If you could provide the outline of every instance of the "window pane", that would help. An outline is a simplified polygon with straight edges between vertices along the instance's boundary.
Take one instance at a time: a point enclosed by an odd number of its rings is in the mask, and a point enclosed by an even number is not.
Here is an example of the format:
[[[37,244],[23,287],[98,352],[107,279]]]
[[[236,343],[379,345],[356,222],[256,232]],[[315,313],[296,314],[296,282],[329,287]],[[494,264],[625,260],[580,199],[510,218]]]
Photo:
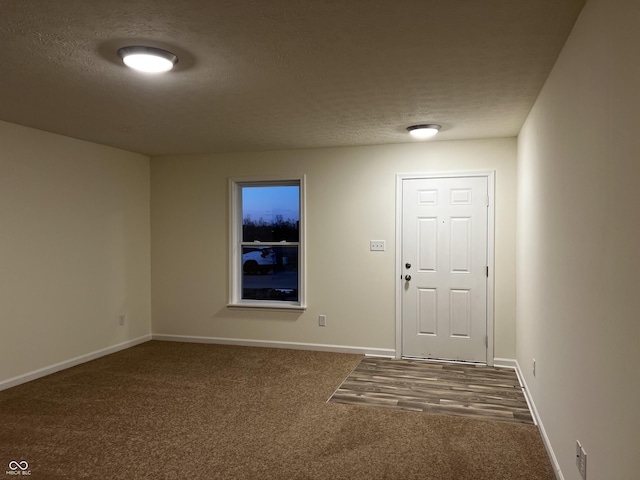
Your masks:
[[[299,185],[289,185],[285,186],[242,186],[242,242],[278,242],[282,241],[293,242],[299,242],[300,190]]]
[[[299,301],[298,290],[299,279],[298,268],[298,256],[299,250],[297,246],[278,246],[262,247],[242,246],[242,299],[257,300]]]
[[[262,179],[230,179],[231,206],[230,225],[230,251],[235,257],[231,263],[229,296],[231,305],[240,305],[261,308],[306,308],[304,285],[304,224],[304,177],[278,180],[272,178]]]

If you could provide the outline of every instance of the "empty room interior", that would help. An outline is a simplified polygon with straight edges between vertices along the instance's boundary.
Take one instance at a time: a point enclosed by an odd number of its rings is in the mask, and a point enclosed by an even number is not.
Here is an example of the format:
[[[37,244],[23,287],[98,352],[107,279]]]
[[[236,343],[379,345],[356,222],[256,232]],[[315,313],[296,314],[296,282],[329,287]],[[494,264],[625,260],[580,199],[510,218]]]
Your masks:
[[[3,51],[0,75],[0,417],[27,422],[22,410],[41,382],[112,357],[135,379],[141,349],[164,351],[179,364],[189,358],[171,349],[186,347],[215,359],[219,348],[254,348],[306,360],[300,382],[317,374],[317,388],[332,393],[360,358],[429,358],[466,361],[516,371],[535,420],[544,454],[556,479],[640,479],[640,301],[640,221],[632,182],[640,179],[640,2],[633,0],[399,1],[206,2],[86,1],[32,2],[0,1]],[[457,247],[455,261],[481,273],[482,318],[465,323],[458,319],[448,343],[429,344],[439,327],[422,318],[449,302],[454,313],[475,304],[476,286],[453,289],[446,300],[420,285],[431,256],[415,237],[430,235],[432,214],[410,208],[409,185],[416,185],[421,205],[431,204],[445,186],[453,204],[472,202],[464,178],[482,187],[480,222],[485,226],[479,250]],[[46,459],[67,457],[56,472],[47,470],[46,461],[15,450],[21,429],[0,432],[0,473],[27,475],[27,461],[33,478],[91,478],[92,468],[107,468],[107,463],[69,466],[83,452],[48,452]],[[249,192],[278,187],[295,188],[296,213],[272,216],[293,232],[287,238],[249,231]],[[174,69],[156,74],[135,72],[123,63],[127,51],[138,46],[161,51]],[[306,431],[307,441],[336,442],[361,430],[351,415],[376,409],[338,406],[334,420],[350,419],[330,432]],[[290,478],[357,478],[329,459]],[[471,239],[472,223],[453,210],[451,227],[434,229]],[[394,434],[381,430],[390,439],[375,456],[394,451],[395,463],[410,463]],[[243,359],[235,374],[262,388],[255,364]],[[341,354],[336,379],[322,376],[324,355]],[[204,473],[198,478],[250,478],[240,465],[227,466],[226,474]],[[415,139],[408,130],[428,123],[438,132],[431,139]],[[122,433],[132,440],[143,434],[145,421],[133,421]],[[175,471],[148,466],[148,478],[178,478]],[[588,457],[586,475],[576,463],[577,441]],[[265,471],[255,470],[251,478],[266,478],[279,468],[264,460]],[[263,211],[254,211],[255,232],[266,232]],[[298,414],[310,421],[326,406],[314,405]],[[187,463],[221,461],[194,451]],[[494,478],[529,478],[526,461],[516,474]],[[463,338],[474,338],[476,351],[462,349]],[[238,457],[263,454],[239,445]],[[427,467],[404,478],[431,478]],[[112,478],[125,478],[116,459]],[[366,478],[390,478],[382,468]],[[168,364],[168,386],[178,371]],[[418,217],[419,235],[407,226]],[[293,463],[301,452],[287,446]],[[280,453],[277,437],[266,439]],[[206,367],[189,374],[207,377]]]

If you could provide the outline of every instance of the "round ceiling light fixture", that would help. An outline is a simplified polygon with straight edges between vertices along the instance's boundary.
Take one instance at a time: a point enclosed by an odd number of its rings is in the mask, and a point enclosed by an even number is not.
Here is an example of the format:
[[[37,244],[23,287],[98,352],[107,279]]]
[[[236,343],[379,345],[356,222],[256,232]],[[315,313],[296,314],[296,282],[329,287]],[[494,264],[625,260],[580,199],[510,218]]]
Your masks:
[[[408,131],[410,135],[417,139],[423,140],[428,139],[434,137],[438,133],[442,126],[435,124],[421,124],[407,127],[407,131]]]
[[[133,69],[147,73],[161,73],[171,70],[178,61],[178,57],[170,52],[155,47],[139,46],[130,46],[121,48],[117,52],[124,64]]]

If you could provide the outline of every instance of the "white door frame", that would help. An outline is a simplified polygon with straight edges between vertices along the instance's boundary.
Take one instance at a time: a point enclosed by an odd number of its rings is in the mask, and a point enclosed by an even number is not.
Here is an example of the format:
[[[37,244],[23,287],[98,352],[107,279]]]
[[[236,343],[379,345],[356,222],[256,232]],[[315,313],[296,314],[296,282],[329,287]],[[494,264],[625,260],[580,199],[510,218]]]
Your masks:
[[[407,179],[429,179],[463,177],[487,177],[489,203],[488,212],[487,239],[487,263],[489,267],[487,282],[487,326],[486,330],[488,339],[487,344],[487,364],[493,367],[494,361],[494,278],[495,212],[494,200],[495,180],[495,171],[487,170],[488,171],[452,172],[441,172],[402,174],[396,175],[396,285],[396,358],[402,358],[402,273],[402,249],[403,181]]]

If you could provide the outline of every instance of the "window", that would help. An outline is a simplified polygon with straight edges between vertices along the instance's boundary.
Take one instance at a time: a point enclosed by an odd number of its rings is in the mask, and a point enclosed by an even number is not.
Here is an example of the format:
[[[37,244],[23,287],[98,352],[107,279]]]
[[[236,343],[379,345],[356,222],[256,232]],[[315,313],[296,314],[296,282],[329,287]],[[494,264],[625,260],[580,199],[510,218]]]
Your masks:
[[[230,179],[230,208],[230,306],[285,308],[304,308],[304,178],[277,180]]]

